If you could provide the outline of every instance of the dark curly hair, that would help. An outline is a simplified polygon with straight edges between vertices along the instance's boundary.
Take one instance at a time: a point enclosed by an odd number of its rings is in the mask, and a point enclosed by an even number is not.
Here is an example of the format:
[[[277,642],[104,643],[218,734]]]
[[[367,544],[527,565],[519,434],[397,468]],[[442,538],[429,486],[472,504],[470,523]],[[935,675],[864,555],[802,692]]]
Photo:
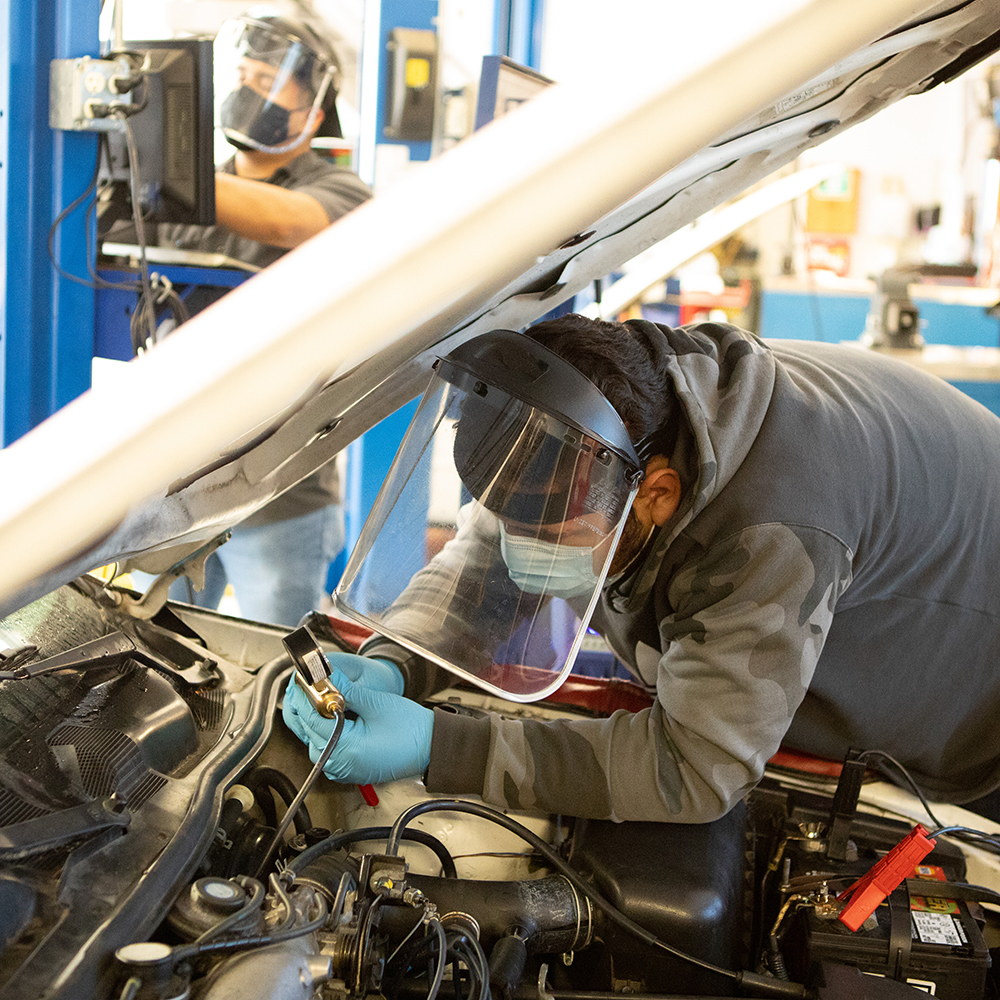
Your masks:
[[[670,455],[676,437],[678,405],[664,364],[663,333],[654,324],[641,320],[633,320],[623,323],[591,319],[574,312],[538,324],[528,329],[526,334],[569,362],[597,386],[619,414],[643,462],[656,453]]]

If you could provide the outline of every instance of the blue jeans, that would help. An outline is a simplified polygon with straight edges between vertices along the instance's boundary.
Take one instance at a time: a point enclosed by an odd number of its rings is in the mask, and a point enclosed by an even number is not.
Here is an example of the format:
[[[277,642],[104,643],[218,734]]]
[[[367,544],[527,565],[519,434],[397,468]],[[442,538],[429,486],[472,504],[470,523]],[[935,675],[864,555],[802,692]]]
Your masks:
[[[208,558],[205,586],[201,592],[195,592],[186,577],[176,581],[170,588],[170,599],[213,609],[217,608],[228,583],[232,585],[242,617],[252,620],[294,627],[309,612],[319,608],[327,595],[326,579],[329,566],[344,545],[343,508],[338,504],[333,504],[302,516],[259,526],[234,528],[230,540]]]

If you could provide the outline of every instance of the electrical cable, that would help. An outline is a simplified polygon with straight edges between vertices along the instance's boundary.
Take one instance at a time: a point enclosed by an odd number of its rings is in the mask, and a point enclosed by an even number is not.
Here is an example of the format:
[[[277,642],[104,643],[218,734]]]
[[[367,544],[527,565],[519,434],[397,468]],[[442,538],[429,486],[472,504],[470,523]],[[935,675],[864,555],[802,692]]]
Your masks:
[[[404,948],[420,927],[422,921],[418,920],[396,947],[386,960],[387,967],[393,960],[403,947]]]
[[[56,216],[48,232],[47,248],[50,261],[59,276],[64,279],[91,288],[96,287],[92,282],[64,270],[56,260],[54,246],[55,235],[58,228],[73,211],[80,206],[97,187],[104,147],[105,137],[100,135],[98,145],[98,151],[93,174],[85,190]],[[88,263],[89,261],[89,246],[88,248]]]
[[[866,762],[873,757],[880,757],[894,766],[918,799],[933,824],[937,827],[943,826],[934,814],[926,797],[906,768],[895,757],[881,750],[873,749],[860,753],[857,759]]]
[[[94,196],[87,207],[85,233],[87,267],[88,273],[95,289],[119,290],[139,293],[141,285],[136,281],[120,282],[110,281],[102,277],[96,270],[94,263],[96,256],[96,250],[91,243],[91,235],[94,230],[92,217],[100,201],[103,192],[107,187],[111,186],[110,182],[99,182]],[[99,139],[100,149],[99,154],[110,161],[110,155],[106,133],[99,133]]]
[[[490,992],[490,980],[488,959],[477,938],[463,935],[458,943],[461,947],[460,953],[464,955],[463,959],[472,974],[478,981],[478,990],[472,1000],[489,1000]]]
[[[452,978],[455,1000],[465,1000],[461,982],[462,977],[458,958],[456,956],[452,963]]]
[[[456,996],[462,997],[460,965],[464,964],[468,972],[470,991],[469,1000],[489,1000],[489,969],[488,960],[478,940],[462,931],[455,930],[447,931],[437,918],[427,918],[425,912],[425,920],[417,922],[386,962],[387,969],[398,953],[403,953],[396,965],[396,970],[383,979],[383,992],[391,996],[397,991],[387,983],[394,979],[397,986],[408,972],[416,970],[426,961],[429,984],[426,1000],[436,1000],[443,982],[445,968],[450,964]],[[406,944],[423,922],[426,928],[426,935],[406,949]]]
[[[392,828],[386,847],[386,855],[398,857],[400,841],[404,830],[411,820],[427,812],[440,811],[466,812],[491,821],[518,835],[540,853],[548,863],[567,878],[575,888],[589,899],[613,922],[638,939],[677,958],[720,976],[735,981],[737,985],[769,992],[778,996],[803,996],[805,991],[801,984],[776,980],[744,970],[740,971],[722,968],[672,946],[630,919],[607,900],[545,842],[533,832],[507,815],[484,804],[458,799],[435,799],[415,804],[400,814]]]
[[[949,826],[932,831],[932,836],[950,836],[972,846],[985,849],[995,854],[1000,854],[1000,836],[964,826]]]
[[[884,751],[875,749],[862,752],[859,756],[859,760],[867,761],[872,757],[877,757],[889,762],[898,772],[917,798],[935,828],[930,832],[933,837],[945,835],[1000,854],[1000,835],[993,834],[963,826],[944,826],[934,813],[925,795],[915,780],[904,765],[894,757]]]
[[[318,857],[338,849],[343,846],[361,841],[385,839],[390,835],[392,828],[385,826],[354,829],[334,834],[303,852],[289,862],[285,870],[295,875],[300,873]],[[443,876],[447,878],[457,878],[457,870],[453,859],[446,846],[437,838],[423,830],[405,830],[402,835],[403,839],[421,844],[432,850],[441,863]]]
[[[123,56],[129,60],[135,68],[133,75],[124,79],[115,77],[115,92],[120,95],[132,92],[137,87],[141,87],[140,100],[127,105],[116,102],[112,107],[119,109],[127,116],[135,115],[145,110],[148,105],[150,93],[150,87],[147,72],[150,66],[151,53],[124,49],[116,49],[110,51],[105,58],[113,60],[117,56]]]
[[[144,277],[146,282],[113,282],[100,277],[93,265],[93,248],[91,243],[92,215],[97,204],[100,189],[98,184],[102,162],[109,154],[106,134],[101,132],[98,136],[98,152],[93,175],[84,192],[60,212],[49,229],[47,244],[48,257],[58,275],[62,278],[92,289],[130,291],[139,293],[139,299],[129,324],[134,353],[138,353],[141,340],[137,332],[143,324],[155,326],[155,305],[160,302],[169,308],[178,326],[190,319],[190,314],[182,298],[178,295],[169,281],[156,275],[148,276],[148,264]],[[54,239],[58,228],[93,192],[93,197],[87,207],[84,224],[86,265],[89,278],[83,278],[65,270],[55,259]],[[145,264],[145,239],[141,209],[137,209],[136,192],[137,182],[132,185],[131,193],[133,212],[142,259]],[[126,124],[126,136],[130,154],[130,177],[138,162],[137,157],[132,156],[134,143],[130,146],[131,128]],[[112,112],[109,116],[124,120],[124,109],[117,109],[121,113]],[[142,107],[127,112],[134,113]]]
[[[354,950],[357,957],[353,974],[353,988],[351,992],[358,997],[365,991],[364,980],[365,959],[372,944],[372,932],[377,923],[380,908],[385,901],[387,889],[379,888],[373,897],[363,898],[359,908],[354,946]]]
[[[156,340],[155,317],[146,248],[145,221],[142,214],[139,192],[140,178],[137,148],[127,114],[120,109],[116,109],[110,114],[122,123],[129,160],[129,179],[133,218],[139,250],[140,270],[142,289],[140,300],[130,323],[134,353],[138,354],[144,346],[152,346]],[[148,326],[148,338],[144,343],[138,339],[138,317],[143,314]],[[142,307],[144,300],[150,304],[145,311]]]
[[[444,971],[447,964],[447,956],[448,946],[444,928],[439,919],[430,919],[428,923],[428,929],[433,929],[438,941],[439,946],[435,973],[428,992],[427,1000],[436,1000],[444,975]]]
[[[453,940],[449,942],[449,947],[465,964],[470,973],[471,981],[469,986],[476,987],[470,993],[470,1000],[488,1000],[490,993],[489,962],[477,938],[460,932],[455,932]]]
[[[163,334],[171,332],[174,328],[190,319],[190,314],[185,303],[174,290],[171,282],[165,277],[153,271],[150,276],[150,288],[153,295],[152,299],[147,298],[144,294],[140,296],[130,322],[130,331],[132,335],[133,349],[138,353],[137,345],[140,340],[140,333],[144,327],[152,326],[156,332],[157,338]],[[157,306],[162,304],[166,306],[174,316],[174,325],[168,329],[157,325]]]

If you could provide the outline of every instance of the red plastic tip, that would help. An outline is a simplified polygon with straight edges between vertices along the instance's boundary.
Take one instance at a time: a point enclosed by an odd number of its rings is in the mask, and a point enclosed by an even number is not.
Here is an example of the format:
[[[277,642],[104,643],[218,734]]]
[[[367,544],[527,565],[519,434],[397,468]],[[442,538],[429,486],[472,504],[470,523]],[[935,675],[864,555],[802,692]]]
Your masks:
[[[912,873],[916,865],[934,848],[936,841],[928,838],[926,829],[918,823],[909,834],[863,876],[837,896],[838,900],[850,899],[839,916],[840,921],[852,931],[856,931],[874,911],[880,903]]]

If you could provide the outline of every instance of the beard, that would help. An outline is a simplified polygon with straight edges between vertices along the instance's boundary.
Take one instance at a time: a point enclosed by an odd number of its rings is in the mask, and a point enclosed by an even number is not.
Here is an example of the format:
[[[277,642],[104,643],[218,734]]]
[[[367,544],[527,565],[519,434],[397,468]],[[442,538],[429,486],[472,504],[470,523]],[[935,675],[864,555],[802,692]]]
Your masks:
[[[640,523],[634,512],[630,510],[627,516],[626,521],[608,572],[608,576],[613,576],[623,571],[638,557],[651,535]]]

